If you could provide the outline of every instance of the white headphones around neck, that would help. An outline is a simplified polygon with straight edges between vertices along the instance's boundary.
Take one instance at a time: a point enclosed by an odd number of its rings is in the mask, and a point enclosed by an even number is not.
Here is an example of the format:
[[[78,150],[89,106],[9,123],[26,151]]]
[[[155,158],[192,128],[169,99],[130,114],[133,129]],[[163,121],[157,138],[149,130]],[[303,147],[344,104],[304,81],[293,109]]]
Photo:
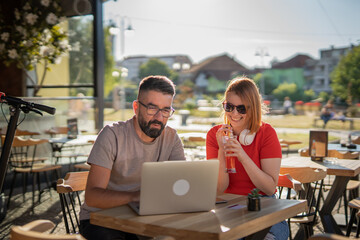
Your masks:
[[[256,135],[256,132],[251,134],[250,135],[250,131],[249,129],[245,129],[240,133],[239,137],[239,141],[242,145],[246,145],[246,146],[251,144],[253,141]]]

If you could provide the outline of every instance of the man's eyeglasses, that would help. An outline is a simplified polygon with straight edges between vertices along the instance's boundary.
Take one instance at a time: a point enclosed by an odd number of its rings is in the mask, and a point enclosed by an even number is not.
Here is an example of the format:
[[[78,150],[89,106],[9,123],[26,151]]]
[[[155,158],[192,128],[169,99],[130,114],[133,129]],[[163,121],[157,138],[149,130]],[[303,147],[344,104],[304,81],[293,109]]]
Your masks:
[[[160,110],[161,112],[161,113],[164,118],[168,118],[172,116],[175,110],[171,106],[170,108],[166,108],[160,109],[159,107],[149,104],[150,105],[145,105],[145,104],[138,100],[139,103],[147,109],[146,113],[151,116],[152,116],[156,115]]]
[[[227,112],[233,112],[233,111],[236,107],[237,112],[241,114],[246,114],[247,110],[245,106],[246,105],[238,105],[236,106],[230,103],[223,102],[223,109]]]

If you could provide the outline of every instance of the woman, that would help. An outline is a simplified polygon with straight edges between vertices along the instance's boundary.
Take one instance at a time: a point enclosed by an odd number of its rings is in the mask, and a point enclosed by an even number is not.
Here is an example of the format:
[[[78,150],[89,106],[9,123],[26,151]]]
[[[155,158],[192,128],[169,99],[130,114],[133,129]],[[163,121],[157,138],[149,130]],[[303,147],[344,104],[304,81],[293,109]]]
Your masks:
[[[220,168],[218,182],[218,193],[224,192],[242,195],[247,195],[253,188],[258,188],[263,196],[274,196],[276,189],[280,169],[281,157],[282,159],[281,147],[275,131],[269,124],[262,122],[261,117],[267,110],[261,99],[258,89],[252,79],[244,77],[233,79],[230,83],[225,92],[225,98],[223,103],[224,113],[224,121],[230,123],[221,125],[215,126],[208,132],[206,142],[206,149],[207,159],[217,158],[220,162]],[[284,221],[273,226],[267,236],[267,239],[287,239],[289,234],[287,223]],[[238,159],[235,163],[236,173],[227,173],[225,156],[233,156]],[[237,137],[229,140],[223,144],[223,136],[229,134],[230,131]]]

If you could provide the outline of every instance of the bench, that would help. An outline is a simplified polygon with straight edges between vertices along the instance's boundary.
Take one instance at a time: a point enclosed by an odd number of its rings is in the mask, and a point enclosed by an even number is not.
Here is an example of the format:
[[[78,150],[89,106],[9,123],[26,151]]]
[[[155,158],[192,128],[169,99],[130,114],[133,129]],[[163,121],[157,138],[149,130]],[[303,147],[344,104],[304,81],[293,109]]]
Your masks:
[[[352,130],[354,129],[354,120],[355,119],[351,118],[345,117],[347,118],[333,118],[328,121],[336,121],[349,122],[349,129]],[[316,117],[315,119],[314,117],[314,121],[313,126],[316,127],[317,127],[317,121],[319,121],[323,122],[323,121],[320,117]]]

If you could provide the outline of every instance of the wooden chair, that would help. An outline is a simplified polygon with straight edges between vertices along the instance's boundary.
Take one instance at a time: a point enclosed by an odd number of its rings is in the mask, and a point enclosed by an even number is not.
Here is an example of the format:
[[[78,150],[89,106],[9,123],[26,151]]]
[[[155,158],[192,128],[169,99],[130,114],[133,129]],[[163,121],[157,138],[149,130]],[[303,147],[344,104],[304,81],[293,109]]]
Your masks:
[[[348,224],[348,210],[347,212],[348,206],[348,199],[351,199],[355,197],[354,191],[352,190],[358,189],[360,185],[360,181],[356,180],[350,180],[347,184],[346,189],[343,194],[344,204],[345,219],[345,223]],[[336,150],[328,150],[328,156],[340,159],[358,159],[359,157],[359,152],[340,151]],[[324,184],[325,191],[326,191],[330,189],[332,185],[332,181]],[[341,201],[339,201],[339,205],[338,210],[338,212],[341,206]],[[330,176],[328,176],[329,178],[330,180]]]
[[[68,235],[58,235],[46,233],[45,232],[54,228],[55,224],[49,220],[45,220],[39,219],[41,220],[36,220],[22,226],[14,226],[11,228],[10,237],[11,240],[86,240],[82,236],[78,234]]]
[[[61,158],[66,158],[70,160],[69,169],[70,170],[71,165],[76,162],[79,157],[88,157],[88,153],[77,152],[76,153],[75,148],[69,148],[65,149],[68,151],[64,152],[62,146],[64,144],[51,144],[52,146],[53,153],[52,157],[55,158],[55,163],[57,164]],[[67,127],[53,127],[45,131],[45,133],[50,135],[52,139],[53,138],[59,136],[69,135],[68,134],[69,128]],[[90,140],[89,143],[93,143],[95,141]]]
[[[360,144],[360,136],[358,136],[354,139],[352,139],[352,143],[355,144]]]
[[[351,230],[355,219],[357,216],[357,225],[356,238],[358,238],[359,237],[360,227],[359,211],[360,207],[360,198],[358,198],[351,200],[348,204],[348,206],[351,210],[351,214],[349,222],[347,226],[347,229],[346,236],[350,236]]]
[[[27,175],[33,175],[33,183],[32,188],[33,194],[32,199],[34,207],[35,199],[35,187],[37,182],[39,193],[38,198],[39,203],[41,198],[40,177],[40,173],[43,173],[47,181],[48,188],[50,189],[50,185],[48,175],[47,177],[47,172],[51,171],[55,171],[57,178],[59,175],[58,170],[61,169],[61,165],[55,165],[43,163],[39,163],[39,158],[36,157],[37,151],[36,153],[37,147],[41,144],[49,142],[45,139],[35,139],[29,138],[25,139],[19,136],[15,136],[13,142],[9,161],[9,165],[14,174],[12,181],[8,200],[7,207],[9,207],[10,201],[15,183],[17,174],[22,174],[23,178],[23,197],[25,202],[25,195],[27,184]],[[4,141],[5,136],[2,136],[2,141]],[[44,159],[40,157],[40,161],[44,161]]]
[[[310,237],[309,240],[349,240],[350,238],[336,234],[322,233],[320,234],[316,234]]]
[[[74,167],[75,169],[80,171],[82,170],[89,171],[91,166],[87,163],[78,163],[80,164],[75,164]]]
[[[281,147],[286,149],[287,156],[289,153],[291,144],[292,145],[300,144],[302,143],[301,141],[291,140],[279,139],[279,140]]]
[[[84,191],[86,187],[87,179],[89,171],[82,171],[80,172],[71,172],[67,173],[64,179],[59,179],[57,182],[57,191],[59,195],[63,217],[67,233],[79,233],[79,219],[77,213],[78,212],[77,205],[78,207],[82,204],[79,196],[79,192]],[[70,231],[69,222],[70,222],[72,227],[72,231]],[[76,204],[76,199],[77,197],[78,204]]]
[[[282,198],[291,199],[295,199],[297,194],[299,193],[299,191],[303,190],[302,186],[300,182],[294,179],[288,174],[279,174],[278,183],[277,185],[278,195],[280,199]],[[290,223],[290,219],[288,219],[288,222],[290,239],[292,239],[291,228]],[[282,196],[287,195],[284,197]]]
[[[307,148],[302,148],[298,150],[299,155],[303,157],[309,157],[310,156],[309,151],[309,149]]]
[[[358,159],[359,157],[359,152],[342,151],[335,150],[331,149],[333,150],[328,150],[328,156],[330,157],[334,157],[340,159]]]
[[[300,182],[303,186],[303,190],[299,191],[296,199],[306,199],[308,202],[308,211],[300,214],[291,218],[290,221],[292,223],[296,223],[300,224],[300,228],[295,238],[306,239],[313,235],[313,228],[316,223],[316,219],[319,213],[319,209],[320,199],[322,192],[322,187],[324,180],[326,176],[326,171],[322,169],[313,169],[309,167],[292,168],[288,168],[282,167],[280,170],[280,174],[288,174],[294,179]],[[302,235],[305,234],[305,236]]]
[[[67,127],[53,127],[47,130],[45,130],[45,133],[51,135],[49,136],[54,137],[58,135],[67,135],[69,130],[69,128]]]

